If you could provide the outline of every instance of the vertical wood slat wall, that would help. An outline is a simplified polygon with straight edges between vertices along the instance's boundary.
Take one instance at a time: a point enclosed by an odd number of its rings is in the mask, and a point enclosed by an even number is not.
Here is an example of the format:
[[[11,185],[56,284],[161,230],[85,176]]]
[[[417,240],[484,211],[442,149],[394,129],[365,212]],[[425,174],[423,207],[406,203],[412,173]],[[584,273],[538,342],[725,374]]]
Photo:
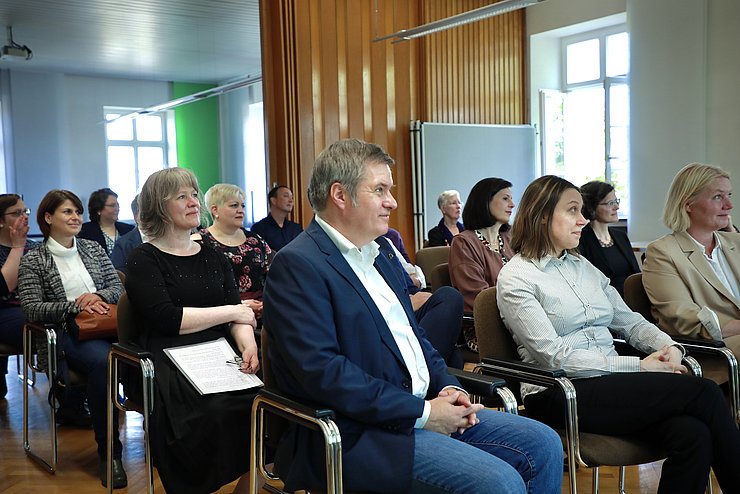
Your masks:
[[[413,245],[413,209],[411,189],[410,121],[417,119],[450,123],[525,123],[527,103],[524,76],[524,14],[520,11],[434,34],[418,40],[394,44],[389,41],[373,43],[373,38],[493,3],[482,0],[261,0],[263,79],[267,150],[270,181],[286,184],[295,191],[294,218],[306,226],[313,215],[305,193],[314,158],[327,145],[341,138],[354,137],[381,144],[396,160],[394,175],[398,208],[392,216],[391,224],[398,229],[408,245]]]

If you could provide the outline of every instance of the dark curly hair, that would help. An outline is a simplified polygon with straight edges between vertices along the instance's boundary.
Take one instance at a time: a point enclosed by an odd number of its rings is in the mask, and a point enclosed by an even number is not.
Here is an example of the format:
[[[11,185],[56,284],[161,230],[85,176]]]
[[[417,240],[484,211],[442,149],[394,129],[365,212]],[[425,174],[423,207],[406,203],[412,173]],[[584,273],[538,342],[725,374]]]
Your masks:
[[[583,199],[582,214],[588,221],[595,219],[596,215],[596,210],[605,197],[611,192],[615,190],[611,184],[600,181],[591,181],[581,186],[580,190]]]

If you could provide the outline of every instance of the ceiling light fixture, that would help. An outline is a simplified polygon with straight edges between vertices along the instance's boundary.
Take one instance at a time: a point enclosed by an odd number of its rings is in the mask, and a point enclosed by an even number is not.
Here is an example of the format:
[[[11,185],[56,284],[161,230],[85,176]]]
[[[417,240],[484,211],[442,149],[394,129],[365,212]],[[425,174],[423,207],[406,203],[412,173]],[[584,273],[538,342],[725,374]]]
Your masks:
[[[413,28],[402,30],[396,33],[376,38],[372,41],[376,42],[395,38],[392,42],[393,44],[424,36],[433,33],[459,26],[516,10],[540,3],[546,0],[504,0],[493,4],[435,21]]]
[[[231,91],[257,83],[262,81],[262,75],[257,76],[248,76],[226,84],[172,100],[167,102],[155,105],[127,114],[123,115],[107,121],[108,123],[122,118],[133,118],[140,115],[144,115],[169,110],[187,104],[227,93]]]
[[[0,49],[0,60],[7,61],[21,61],[30,60],[33,56],[33,51],[25,45],[21,45],[15,42],[13,39],[11,26],[7,26],[8,44],[4,46]]]

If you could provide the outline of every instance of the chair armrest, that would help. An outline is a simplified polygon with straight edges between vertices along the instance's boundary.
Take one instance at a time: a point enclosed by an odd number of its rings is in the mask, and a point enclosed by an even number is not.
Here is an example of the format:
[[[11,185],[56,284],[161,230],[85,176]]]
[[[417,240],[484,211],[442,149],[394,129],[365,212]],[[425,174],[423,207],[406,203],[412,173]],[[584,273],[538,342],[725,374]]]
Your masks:
[[[43,322],[33,321],[27,321],[25,324],[29,329],[33,331],[41,334],[45,336],[47,330],[52,330],[56,332],[58,328],[58,325],[54,323]]]
[[[134,359],[143,360],[152,358],[152,353],[144,349],[138,345],[134,343],[113,343],[112,346],[116,351],[120,353],[128,356]]]
[[[269,389],[263,388],[259,390],[259,394],[280,404],[283,408],[297,411],[304,415],[318,419],[326,418],[330,419],[334,419],[335,415],[334,411],[331,409],[320,407],[311,406],[310,404],[300,403]],[[286,413],[282,413],[280,414],[286,418],[291,419],[294,414]]]
[[[468,393],[484,397],[493,397],[497,396],[497,389],[506,386],[506,381],[503,379],[453,368],[448,368],[448,372],[457,378],[463,387]]]
[[[679,336],[675,336],[671,335],[671,337],[674,341],[683,345],[688,349],[690,347],[694,349],[714,349],[723,348],[726,346],[723,340],[717,340],[703,339]]]
[[[491,357],[482,359],[482,363],[505,367],[525,373],[530,373],[536,375],[555,378],[567,377],[566,371],[559,369],[542,367],[536,364],[527,363],[523,362],[504,359],[490,358]]]

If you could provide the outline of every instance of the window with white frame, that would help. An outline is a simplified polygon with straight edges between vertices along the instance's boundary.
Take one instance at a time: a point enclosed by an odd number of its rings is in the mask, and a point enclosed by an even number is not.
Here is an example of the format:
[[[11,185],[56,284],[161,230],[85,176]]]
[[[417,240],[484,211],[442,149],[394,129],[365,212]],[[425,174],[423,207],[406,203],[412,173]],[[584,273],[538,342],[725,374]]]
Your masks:
[[[579,186],[591,180],[603,180],[613,184],[621,200],[620,217],[628,217],[629,210],[629,36],[624,25],[562,38],[562,91],[544,90],[540,91],[540,107],[543,137],[542,161],[544,173],[559,175]]]
[[[138,110],[129,108],[105,107],[108,186],[118,194],[118,200],[121,206],[119,220],[133,220],[133,214],[129,205],[151,174],[168,166],[168,121],[166,113],[151,114],[134,117],[118,118]]]

